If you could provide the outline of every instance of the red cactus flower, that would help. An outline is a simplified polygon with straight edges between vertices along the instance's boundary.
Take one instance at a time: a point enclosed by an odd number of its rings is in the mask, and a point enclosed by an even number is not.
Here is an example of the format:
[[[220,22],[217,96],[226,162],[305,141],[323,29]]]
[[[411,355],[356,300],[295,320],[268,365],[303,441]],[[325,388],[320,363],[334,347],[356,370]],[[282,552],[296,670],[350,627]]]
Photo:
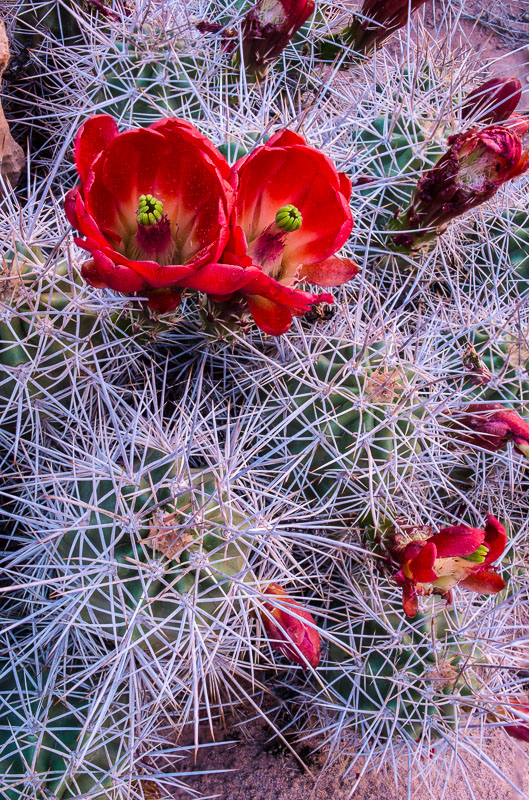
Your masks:
[[[471,118],[477,121],[489,124],[494,124],[508,119],[515,110],[522,98],[521,83],[518,79],[497,77],[489,80],[474,89],[465,99],[462,109],[462,115],[463,119]]]
[[[449,221],[491,198],[502,184],[524,173],[529,167],[529,154],[524,152],[520,136],[508,127],[491,126],[480,130],[474,128],[465,133],[448,138],[449,149],[439,160],[435,166],[424,174],[419,180],[410,208],[391,225],[392,229],[405,231],[393,237],[394,246],[408,251],[422,247],[444,230]]]
[[[346,175],[337,172],[332,162],[320,152],[308,146],[299,135],[286,130],[276,134],[265,144],[239,160],[233,167],[232,182],[236,192],[232,238],[222,258],[224,265],[218,265],[219,274],[226,275],[226,295],[229,282],[233,280],[233,291],[238,291],[245,297],[255,321],[265,332],[275,335],[288,331],[294,316],[301,316],[316,302],[333,302],[332,295],[325,293],[317,295],[295,288],[300,281],[308,281],[322,287],[330,287],[342,284],[355,276],[359,268],[351,260],[334,256],[349,237],[353,224],[349,203],[351,184]]]
[[[318,666],[320,657],[321,643],[312,615],[298,603],[290,598],[286,592],[276,583],[271,583],[266,587],[265,594],[273,595],[280,603],[264,603],[263,610],[261,614],[262,621],[271,645],[272,649],[282,653],[294,663],[306,668],[308,663],[313,669]]]
[[[147,128],[119,133],[115,121],[107,115],[95,115],[82,124],[75,141],[75,161],[81,185],[67,193],[65,207],[67,218],[82,236],[75,241],[93,256],[83,265],[82,274],[92,286],[109,288],[125,294],[147,296],[149,306],[159,310],[167,310],[179,304],[182,290],[182,279],[194,276],[220,257],[229,236],[229,220],[233,203],[233,191],[229,183],[229,165],[215,147],[188,122],[176,118],[160,120]],[[210,290],[216,290],[215,276],[209,271]]]
[[[515,698],[509,698],[509,708],[502,708],[502,712],[509,711],[515,712],[526,716],[527,720],[517,716],[515,717],[514,724],[505,725],[503,728],[510,736],[521,741],[529,742],[529,704],[521,702]],[[504,716],[503,712],[501,716]]]
[[[241,25],[243,59],[246,70],[255,74],[264,75],[268,67],[281,53],[295,34],[313,12],[315,5],[314,0],[259,0],[246,14]]]
[[[460,440],[493,452],[504,449],[510,441],[517,450],[529,459],[529,426],[516,411],[509,409],[498,403],[471,404],[455,417],[451,425],[463,433]]]
[[[507,540],[505,529],[493,515],[488,515],[485,530],[458,525],[441,529],[437,534],[429,535],[425,528],[421,538],[413,539],[392,554],[401,562],[401,568],[394,577],[403,590],[403,607],[407,616],[414,617],[418,610],[418,596],[436,593],[450,600],[452,590],[457,584],[465,589],[481,594],[494,594],[505,588],[505,581],[496,571],[487,568],[504,552]],[[416,536],[420,536],[421,529],[415,528]]]

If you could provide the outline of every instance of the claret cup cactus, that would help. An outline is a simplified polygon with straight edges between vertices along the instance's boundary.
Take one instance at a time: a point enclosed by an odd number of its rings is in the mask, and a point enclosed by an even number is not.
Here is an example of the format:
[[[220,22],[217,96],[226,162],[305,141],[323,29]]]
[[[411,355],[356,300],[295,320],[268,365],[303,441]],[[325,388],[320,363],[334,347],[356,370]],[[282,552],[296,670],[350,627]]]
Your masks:
[[[480,648],[465,636],[459,636],[457,615],[446,610],[439,611],[430,603],[427,609],[410,620],[403,616],[397,599],[384,585],[378,586],[376,596],[356,575],[349,579],[357,597],[366,598],[360,603],[349,602],[346,610],[337,602],[331,603],[329,617],[332,621],[326,633],[329,639],[328,655],[320,670],[320,679],[325,681],[325,690],[317,691],[316,702],[325,705],[329,693],[332,699],[330,706],[340,717],[344,727],[350,727],[365,739],[381,742],[434,742],[439,738],[444,738],[458,725],[458,718],[479,687],[479,680],[473,663],[480,661]]]
[[[58,800],[68,800],[82,796],[95,800],[105,800],[116,784],[115,778],[126,763],[126,749],[123,745],[123,738],[126,732],[126,708],[118,703],[112,703],[106,714],[105,724],[94,732],[88,721],[89,702],[77,696],[64,698],[47,685],[46,672],[36,674],[32,669],[18,670],[3,660],[0,667],[4,676],[0,683],[0,793],[7,800],[18,800],[22,797],[45,798],[52,796]],[[151,795],[153,799],[160,796],[156,793]]]
[[[167,312],[179,305],[185,289],[203,292],[220,304],[238,299],[246,304],[259,327],[275,336],[288,330],[294,317],[303,315],[315,303],[334,299],[327,293],[316,295],[296,288],[303,279],[324,287],[338,286],[357,275],[358,267],[349,259],[334,255],[348,239],[353,223],[349,203],[351,183],[325,155],[306,145],[302,137],[289,130],[281,131],[230,168],[224,156],[192,124],[177,118],[161,120],[146,128],[119,132],[115,121],[108,115],[96,115],[85,122],[75,138],[75,161],[81,184],[66,195],[65,212],[73,227],[82,234],[75,241],[92,255],[83,265],[82,275],[92,286],[146,298],[148,307]],[[263,172],[269,176],[263,185]]]
[[[179,479],[175,461],[160,451],[147,450],[143,462],[136,465],[134,483],[127,482],[115,476],[100,479],[78,478],[69,501],[78,507],[79,520],[57,539],[57,554],[65,568],[77,575],[78,603],[76,611],[80,628],[111,644],[120,642],[163,654],[178,649],[188,627],[214,628],[215,619],[237,604],[238,587],[252,576],[247,562],[248,542],[244,535],[244,519],[234,511],[229,515],[212,477],[192,477],[186,490],[176,488]],[[100,566],[94,573],[94,558]]]
[[[511,727],[525,740],[523,681],[527,591],[527,491],[529,377],[526,361],[529,230],[526,197],[526,120],[515,115],[521,86],[510,77],[482,82],[468,54],[454,50],[460,9],[445,7],[450,36],[432,36],[429,8],[421,0],[314,2],[310,0],[211,0],[196,3],[113,0],[107,14],[98,0],[93,11],[64,0],[80,32],[39,36],[28,70],[7,88],[14,137],[30,132],[27,171],[16,194],[7,185],[0,204],[0,231],[5,262],[0,301],[0,492],[3,511],[0,542],[0,796],[15,800],[147,800],[149,780],[183,790],[179,747],[202,746],[202,735],[249,713],[328,752],[330,765],[347,758],[346,777],[390,764],[397,796],[439,793],[438,766],[470,784],[470,755],[500,774],[502,764],[482,745]],[[60,0],[16,0],[27,21]],[[297,709],[281,702],[281,690],[288,690]],[[390,47],[380,45],[399,28]]]
[[[270,394],[267,398],[264,413],[270,418],[268,424],[272,426],[280,414],[283,420],[277,423],[290,466],[295,463],[301,477],[297,479],[298,488],[304,496],[338,497],[344,512],[358,512],[363,516],[370,513],[369,493],[373,493],[381,503],[397,489],[400,479],[411,469],[419,448],[419,435],[414,425],[420,418],[420,411],[414,411],[413,371],[392,354],[382,341],[357,345],[336,339],[332,339],[313,353],[310,371],[287,364],[282,374],[274,373],[270,380]],[[264,392],[269,386],[260,376]]]

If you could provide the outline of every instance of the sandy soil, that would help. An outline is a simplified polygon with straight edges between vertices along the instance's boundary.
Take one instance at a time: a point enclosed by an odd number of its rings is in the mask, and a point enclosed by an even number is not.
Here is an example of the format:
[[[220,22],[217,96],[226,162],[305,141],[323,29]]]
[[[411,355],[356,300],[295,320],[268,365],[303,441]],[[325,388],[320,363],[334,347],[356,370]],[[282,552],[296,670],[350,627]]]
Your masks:
[[[308,748],[296,748],[312,775],[308,774],[281,742],[271,737],[270,730],[264,723],[254,721],[244,727],[232,728],[224,736],[219,735],[215,746],[200,748],[196,762],[192,754],[180,767],[186,775],[185,782],[203,798],[217,798],[223,800],[343,800],[351,797],[353,775],[344,778],[348,759],[343,758],[324,769],[326,752],[311,755]],[[454,769],[447,779],[445,768],[431,770],[431,778],[438,786],[438,796],[445,800],[518,800],[529,797],[529,745],[521,745],[499,731],[487,742],[485,756],[500,764],[512,785],[495,775],[482,764],[477,763],[466,774],[472,778],[469,786],[460,772]],[[353,796],[357,800],[391,800],[407,797],[406,787],[411,798],[430,796],[416,778],[409,781],[407,762],[403,759],[398,771],[399,788],[395,784],[395,777],[391,767],[362,776]],[[177,800],[188,800],[188,792],[173,792],[171,796]],[[205,770],[218,772],[214,774],[198,774]]]

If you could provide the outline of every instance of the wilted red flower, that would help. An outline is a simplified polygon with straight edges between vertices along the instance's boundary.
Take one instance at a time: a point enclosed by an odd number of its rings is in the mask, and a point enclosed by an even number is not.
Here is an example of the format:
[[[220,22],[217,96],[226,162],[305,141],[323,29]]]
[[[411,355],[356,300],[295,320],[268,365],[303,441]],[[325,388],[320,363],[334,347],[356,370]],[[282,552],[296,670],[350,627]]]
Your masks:
[[[513,698],[509,698],[509,706],[507,709],[503,708],[502,711],[508,710],[520,713],[528,717],[527,722],[516,716],[514,724],[505,725],[503,728],[510,736],[524,742],[529,742],[529,704],[520,702],[520,700]]]
[[[427,0],[364,0],[360,14],[354,17],[348,28],[344,30],[339,38],[353,46],[355,50],[360,53],[369,54],[376,46],[380,46],[385,40],[395,32],[406,25],[410,16],[424,4]]]
[[[529,167],[529,154],[523,151],[522,141],[516,132],[505,126],[491,126],[481,130],[475,129],[448,138],[449,149],[439,160],[436,165],[420,178],[410,207],[392,226],[394,230],[399,229],[405,231],[393,237],[394,244],[399,248],[410,250],[419,248],[441,233],[449,221],[491,198],[502,184],[524,173]]]
[[[515,110],[522,98],[521,83],[518,79],[497,77],[489,80],[477,87],[467,96],[462,108],[462,119],[472,118],[476,121],[492,124],[507,120]]]
[[[500,557],[505,548],[507,539],[505,529],[494,516],[488,515],[485,530],[459,525],[442,528],[437,534],[429,535],[426,529],[415,529],[417,538],[413,538],[406,543],[401,540],[400,547],[391,553],[401,563],[401,568],[394,577],[403,590],[403,607],[407,616],[414,617],[418,610],[418,597],[435,593],[451,600],[451,591],[456,585],[479,594],[494,594],[505,588],[505,582],[499,574],[487,567]]]
[[[233,279],[233,289],[242,293],[256,322],[265,332],[277,335],[288,330],[294,316],[301,316],[316,302],[333,302],[332,295],[325,293],[318,295],[294,288],[300,281],[308,281],[322,287],[330,287],[342,284],[355,276],[359,269],[353,261],[334,256],[349,237],[353,224],[349,203],[351,184],[345,174],[337,172],[333,164],[326,156],[307,145],[301,136],[287,130],[274,134],[266,143],[238,161],[233,167],[232,182],[236,192],[232,237],[222,259],[226,276],[226,285]]]
[[[244,65],[247,70],[256,74],[264,75],[270,63],[278,57],[293,37],[313,12],[315,5],[314,0],[259,0],[248,12],[243,19],[241,24],[242,46]]]
[[[229,220],[233,203],[233,191],[229,183],[229,165],[210,141],[191,124],[178,118],[164,119],[144,129],[139,128],[120,133],[114,120],[108,115],[95,115],[82,124],[75,141],[75,161],[81,184],[67,193],[64,209],[69,220],[82,236],[75,241],[91,253],[92,259],[83,265],[82,274],[92,286],[109,288],[125,294],[148,296],[148,306],[160,310],[167,310],[179,304],[183,279],[195,276],[203,269],[208,270],[210,291],[222,290],[215,282],[215,277],[208,265],[218,260],[229,238]]]
[[[276,583],[270,583],[264,593],[272,595],[279,600],[279,604],[264,603],[261,619],[273,650],[279,651],[294,663],[306,668],[308,663],[313,669],[318,666],[320,657],[321,643],[312,615],[298,603],[290,598],[286,592]]]
[[[501,403],[484,403],[480,404],[471,404],[455,416],[452,425],[461,433],[460,440],[493,452],[503,449],[510,441],[520,453],[529,458],[529,426],[516,411],[506,408]]]

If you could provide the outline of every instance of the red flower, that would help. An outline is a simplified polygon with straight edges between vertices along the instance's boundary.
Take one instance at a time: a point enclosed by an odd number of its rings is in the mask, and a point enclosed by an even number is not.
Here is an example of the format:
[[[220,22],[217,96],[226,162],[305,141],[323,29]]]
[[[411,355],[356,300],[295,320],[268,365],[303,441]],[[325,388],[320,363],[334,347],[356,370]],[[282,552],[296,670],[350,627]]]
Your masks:
[[[494,516],[488,515],[485,530],[459,525],[447,527],[432,535],[423,534],[423,538],[412,539],[393,554],[401,563],[401,568],[394,577],[403,590],[403,607],[407,616],[414,617],[418,610],[418,596],[435,593],[446,597],[450,602],[452,589],[458,584],[465,589],[482,594],[495,594],[506,587],[502,577],[492,569],[487,569],[504,551],[507,540],[505,529]],[[414,528],[419,535],[422,529]]]
[[[280,652],[287,657],[294,663],[307,668],[307,663],[314,669],[318,666],[320,657],[321,643],[312,615],[297,602],[289,598],[287,593],[276,583],[270,583],[264,593],[273,595],[280,601],[280,605],[265,603],[261,616],[264,627],[269,638],[272,649]],[[288,608],[294,613],[289,613]]]
[[[492,126],[479,130],[474,128],[465,133],[448,138],[450,147],[433,168],[420,177],[410,208],[390,227],[407,231],[394,236],[394,244],[399,248],[410,250],[418,248],[442,233],[449,221],[491,198],[502,184],[524,173],[529,167],[529,154],[523,151],[522,141],[516,130],[503,126]]]
[[[349,203],[351,184],[346,175],[337,172],[332,162],[320,152],[308,146],[299,135],[286,130],[272,136],[269,141],[238,161],[232,169],[232,182],[236,192],[232,238],[222,258],[227,290],[229,282],[233,281],[232,290],[243,294],[256,323],[267,333],[278,335],[288,330],[294,316],[302,316],[315,302],[333,302],[332,295],[325,293],[318,295],[294,288],[298,283],[305,280],[323,287],[337,286],[354,277],[359,269],[351,260],[334,256],[349,237],[353,224]]]
[[[501,78],[497,77],[491,79],[474,89],[467,97],[462,108],[462,119],[472,118],[477,121],[489,124],[494,124],[508,119],[515,110],[521,99],[521,82],[514,78]]]
[[[528,720],[526,721],[519,717],[515,717],[515,724],[505,725],[504,730],[512,737],[525,742],[529,742],[529,707],[527,703],[522,703],[518,700],[514,698],[509,699],[510,706],[508,710],[514,711],[522,714],[528,717]]]
[[[295,34],[313,12],[315,5],[314,0],[260,0],[246,14],[241,24],[243,60],[245,68],[251,72],[261,75],[265,74],[270,63],[278,57]]]
[[[510,441],[520,453],[529,458],[529,426],[516,411],[509,409],[498,403],[471,404],[454,419],[453,427],[462,432],[461,440],[468,443],[493,452],[504,449]]]
[[[188,122],[176,118],[162,120],[144,129],[140,128],[119,133],[115,121],[107,115],[95,115],[82,124],[75,141],[75,161],[81,185],[67,193],[64,209],[69,220],[82,236],[75,241],[92,254],[92,259],[83,265],[82,274],[92,286],[105,287],[126,294],[148,296],[148,306],[160,310],[167,310],[179,304],[183,279],[193,277],[218,259],[226,244],[229,234],[229,221],[233,200],[228,164],[215,147]],[[215,277],[209,269],[210,289],[215,290]]]

